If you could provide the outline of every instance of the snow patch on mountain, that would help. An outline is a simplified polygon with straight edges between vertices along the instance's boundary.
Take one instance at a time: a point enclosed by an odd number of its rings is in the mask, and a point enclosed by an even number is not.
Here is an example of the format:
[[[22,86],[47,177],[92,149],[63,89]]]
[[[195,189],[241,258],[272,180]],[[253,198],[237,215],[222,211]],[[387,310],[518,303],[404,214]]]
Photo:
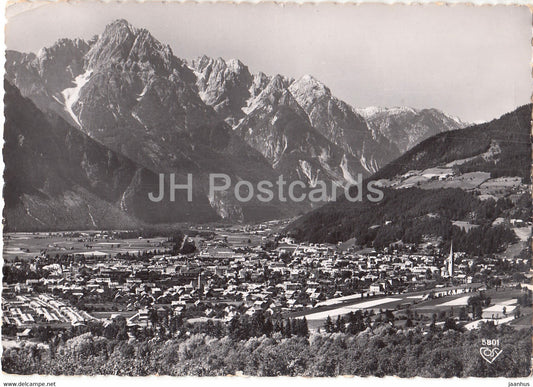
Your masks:
[[[300,171],[302,172],[307,179],[310,186],[312,187],[316,186],[318,179],[318,170],[315,176],[313,176],[313,169],[311,165],[308,161],[304,160],[299,160]]]
[[[97,228],[97,226],[94,218],[92,214],[91,213],[89,205],[87,205],[87,208],[88,214],[90,218],[92,224],[95,229]]]
[[[144,127],[146,131],[149,131],[148,127],[145,124],[140,118],[135,111],[132,111],[131,113],[132,117]]]
[[[281,144],[283,147],[283,148],[276,159],[274,160],[272,164],[273,168],[276,168],[279,164],[281,160],[287,149],[288,145],[288,140],[286,136],[287,135],[283,135],[281,139]]]
[[[148,87],[148,85],[146,85],[141,92],[137,97],[136,100],[139,102],[143,98],[147,91]]]
[[[25,210],[26,214],[30,217],[35,220],[39,223],[43,225],[45,225],[45,223],[30,213],[29,207],[27,206],[26,205]]]
[[[368,161],[365,155],[365,144],[363,144],[363,146],[361,154],[359,160],[364,169],[371,174],[375,173],[379,170],[379,166],[375,159],[371,155],[369,160],[368,158]]]
[[[79,97],[79,94],[82,88],[89,80],[93,70],[87,70],[86,72],[77,76],[74,80],[75,87],[64,89],[61,93],[63,97],[64,107],[66,111],[72,118],[81,129],[81,124],[77,116],[73,110],[73,106],[77,101]]]
[[[127,211],[126,198],[127,191],[128,190],[124,191],[121,197],[121,199],[119,205],[120,209],[125,212]]]
[[[393,115],[405,114],[406,113],[416,114],[418,111],[410,107],[388,107],[372,106],[361,108],[353,108],[354,112],[358,113],[366,119],[381,113],[387,113]]]
[[[356,183],[356,179],[354,178],[350,172],[348,165],[348,161],[346,155],[347,154],[343,154],[340,165],[339,165],[342,171],[344,179],[349,183],[351,184],[355,184]]]

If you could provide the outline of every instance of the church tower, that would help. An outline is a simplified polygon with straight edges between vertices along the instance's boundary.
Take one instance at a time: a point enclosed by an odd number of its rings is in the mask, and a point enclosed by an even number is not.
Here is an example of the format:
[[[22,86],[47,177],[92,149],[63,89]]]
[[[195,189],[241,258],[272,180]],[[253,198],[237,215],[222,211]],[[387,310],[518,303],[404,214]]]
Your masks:
[[[203,290],[202,279],[201,273],[198,274],[197,284],[198,296],[200,300],[202,297]]]
[[[451,243],[450,252],[449,256],[447,260],[447,271],[448,277],[452,278],[454,274],[454,261],[453,244],[453,240]]]

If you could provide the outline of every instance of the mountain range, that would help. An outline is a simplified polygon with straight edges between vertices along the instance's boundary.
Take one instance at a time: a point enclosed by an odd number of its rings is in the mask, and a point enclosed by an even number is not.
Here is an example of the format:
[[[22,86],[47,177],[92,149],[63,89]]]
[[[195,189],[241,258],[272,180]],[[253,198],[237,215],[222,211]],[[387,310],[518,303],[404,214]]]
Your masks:
[[[452,117],[443,113],[436,109],[416,109],[405,107],[382,108],[378,107],[370,107],[355,110],[363,116],[372,132],[379,134],[387,138],[394,143],[402,154],[409,150],[422,141],[432,136],[444,131],[459,129],[469,126],[456,117]]]
[[[210,173],[224,173],[230,176],[233,186],[242,179],[255,183],[262,180],[274,181],[282,173],[287,180],[299,179],[312,186],[319,180],[339,185],[353,181],[358,173],[369,176],[419,142],[434,134],[464,126],[460,121],[434,109],[357,109],[334,96],[328,87],[308,74],[296,80],[280,75],[253,74],[240,60],[213,59],[205,56],[189,62],[175,56],[171,48],[155,39],[146,29],[135,28],[123,19],[109,24],[101,34],[88,41],[77,39],[62,39],[35,54],[8,51],[6,55],[6,146],[4,153],[6,164],[6,208],[4,214],[7,230],[67,229],[133,227],[149,223],[200,222],[221,219],[253,221],[294,215],[311,209],[309,204],[288,204],[275,200],[267,205],[254,199],[246,203],[236,200],[231,190],[208,195],[208,177]],[[194,202],[179,200],[175,203],[147,203],[147,193],[156,190],[159,173],[175,173],[177,181],[185,182],[188,172],[194,175]]]

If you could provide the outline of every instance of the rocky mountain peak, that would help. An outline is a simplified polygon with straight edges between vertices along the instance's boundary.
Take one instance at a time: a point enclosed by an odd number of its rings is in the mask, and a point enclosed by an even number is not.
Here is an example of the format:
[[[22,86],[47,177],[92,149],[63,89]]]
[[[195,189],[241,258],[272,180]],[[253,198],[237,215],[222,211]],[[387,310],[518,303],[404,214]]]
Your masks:
[[[368,106],[370,107],[359,108],[355,108],[354,111],[362,116],[367,119],[376,115],[381,114],[395,115],[396,114],[416,114],[417,112],[416,110],[410,107],[390,107]]]
[[[261,72],[260,72],[253,75],[253,79],[252,84],[250,90],[251,94],[251,98],[256,96],[266,87],[270,80],[270,79],[265,73]]]
[[[279,74],[275,74],[277,75],[273,76],[266,88],[265,90],[269,89],[274,90],[282,90],[286,89],[289,85],[291,81],[287,78]]]
[[[321,82],[312,76],[308,74],[303,76],[299,79],[291,84],[289,89],[305,110],[312,104],[316,102],[319,98],[327,97],[327,98],[331,97],[331,93],[330,89]]]
[[[466,127],[471,125],[471,123],[465,122],[459,118],[455,116],[447,114],[440,110],[435,108],[428,108],[420,110],[420,114],[437,117],[444,122],[449,123],[450,129],[453,128],[457,129]]]
[[[225,60],[221,57],[214,59],[204,55],[203,56],[193,60],[191,66],[197,73],[197,75],[203,75],[202,79],[209,78],[213,74],[218,77],[227,76],[225,77],[237,76],[245,72],[249,77],[250,74],[247,66],[237,59],[233,59]]]
[[[227,67],[234,73],[240,73],[243,71],[248,71],[248,69],[240,60],[233,58],[229,59],[226,63]]]
[[[364,117],[375,136],[381,135],[387,138],[397,146],[401,153],[406,152],[417,144],[426,139],[441,132],[463,128],[468,126],[457,118],[450,116],[435,108],[425,109],[416,109],[408,107],[368,107],[354,110]]]
[[[48,47],[41,48],[37,54],[38,62],[45,62],[53,59],[59,57],[63,57],[84,55],[89,49],[89,44],[82,39],[77,38],[73,39],[64,38],[56,41],[52,46]]]
[[[288,90],[290,83],[289,79],[279,74],[277,74],[271,78],[258,76],[255,79],[254,85],[258,87],[254,90],[259,93],[255,97],[252,96],[247,106],[242,109],[245,113],[249,113],[259,107],[269,106],[271,107],[276,106],[279,104],[288,104],[294,101],[294,105],[300,110],[301,110]]]
[[[133,70],[150,69],[160,74],[168,74],[172,73],[173,69],[179,61],[173,54],[170,46],[164,45],[152,36],[148,30],[136,28],[130,25],[126,20],[121,19],[113,22],[107,25],[103,33],[99,36],[86,57],[88,69],[97,69],[102,67],[117,66],[121,67],[125,70]]]
[[[232,124],[243,115],[242,108],[250,97],[250,88],[253,82],[253,78],[248,69],[242,62],[236,59],[225,60],[221,58],[214,59],[203,55],[202,57],[192,62],[192,67],[197,77],[196,84],[198,88],[200,96],[205,103],[213,107],[224,119]]]
[[[194,59],[193,58],[190,62],[189,61],[190,65],[189,67],[195,71],[200,72],[204,69],[210,64],[212,63],[213,59],[205,55],[202,56]]]
[[[119,31],[126,30],[134,33],[139,30],[138,29],[130,24],[127,20],[123,19],[117,19],[109,23],[105,28],[104,34],[105,33],[110,33],[113,31]]]
[[[53,97],[57,97],[61,91],[72,86],[74,79],[84,71],[85,62],[84,57],[90,48],[90,44],[81,39],[60,39],[49,47],[42,48],[37,54],[31,53],[23,53],[7,50],[6,55],[6,79],[16,85],[24,95],[30,96],[39,108],[54,110],[57,104]]]

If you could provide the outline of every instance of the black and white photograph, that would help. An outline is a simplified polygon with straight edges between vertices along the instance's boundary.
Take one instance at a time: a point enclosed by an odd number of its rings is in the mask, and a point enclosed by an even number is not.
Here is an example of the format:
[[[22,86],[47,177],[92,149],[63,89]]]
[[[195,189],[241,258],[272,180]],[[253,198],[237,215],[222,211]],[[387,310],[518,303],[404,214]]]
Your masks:
[[[69,376],[114,377],[168,376],[173,385],[184,377],[314,377],[501,378],[499,386],[528,386],[532,367],[532,300],[531,241],[532,10],[524,5],[291,3],[42,1],[11,1],[6,8],[4,71],[2,278],[1,312],[2,374],[22,387],[25,380],[48,381],[37,386],[75,385],[80,379],[49,379]]]

